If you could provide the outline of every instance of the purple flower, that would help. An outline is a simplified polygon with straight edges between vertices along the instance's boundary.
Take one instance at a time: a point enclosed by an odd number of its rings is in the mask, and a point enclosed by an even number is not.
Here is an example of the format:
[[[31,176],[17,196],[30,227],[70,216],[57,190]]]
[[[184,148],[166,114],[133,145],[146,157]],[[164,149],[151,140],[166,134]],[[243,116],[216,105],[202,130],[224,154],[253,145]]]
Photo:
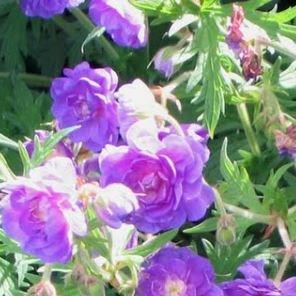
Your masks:
[[[47,19],[51,18],[56,15],[61,14],[63,13],[66,8],[70,8],[79,6],[80,4],[84,2],[84,0],[21,0],[21,7],[23,11],[27,16],[34,17],[41,17]]]
[[[153,94],[144,82],[139,79],[135,79],[132,83],[121,86],[118,91],[115,95],[118,100],[119,104],[118,111],[118,119],[120,127],[120,132],[123,139],[126,139],[126,134],[130,127],[135,123],[140,120],[150,118],[161,117],[165,117],[167,113],[166,109],[156,102]]]
[[[147,260],[142,267],[139,284],[136,290],[136,296],[223,296],[223,292],[215,283],[215,277],[213,268],[208,260],[196,254],[187,247],[178,248],[173,246],[168,246],[163,248]]]
[[[99,182],[100,177],[99,170],[99,161],[98,156],[99,155],[95,154],[83,161],[79,168],[80,170],[80,175],[88,182]]]
[[[77,200],[77,196],[75,188],[76,178],[75,169],[70,159],[61,157],[57,157],[51,159],[43,166],[31,170],[28,178],[21,177],[7,184],[4,189],[7,194],[3,202],[2,223],[3,228],[7,235],[19,242],[22,249],[26,252],[39,258],[46,263],[67,263],[72,257],[73,234],[81,236],[86,234],[86,224],[83,214],[76,204]]]
[[[205,181],[202,174],[203,168],[208,159],[209,153],[203,138],[196,134],[192,135],[192,129],[200,129],[196,124],[186,128],[186,136],[183,137],[172,132],[162,133],[161,138],[157,138],[157,129],[148,121],[143,120],[133,125],[127,133],[127,141],[130,146],[116,146],[107,145],[100,155],[101,181],[103,186],[114,183],[122,183],[130,187],[132,191],[136,193],[139,203],[139,209],[131,213],[126,222],[134,224],[139,230],[150,233],[154,233],[164,230],[180,227],[186,220],[195,221],[203,217],[214,199],[214,194],[212,189]]]
[[[91,0],[89,9],[89,13],[90,17],[95,24],[99,26],[104,27],[111,36],[114,41],[120,46],[136,48],[144,47],[147,43],[148,37],[148,32],[147,28],[145,24],[145,18],[142,12],[133,6],[126,0]]]
[[[296,125],[292,125],[287,128],[287,129],[285,133],[284,133],[280,131],[276,131],[275,140],[276,138],[276,145],[279,151],[282,155],[286,155],[290,156],[294,159],[296,160]]]
[[[138,208],[138,202],[134,193],[127,187],[122,184],[112,184],[102,189],[101,189],[94,203],[95,208],[96,212],[102,221],[112,228],[120,228],[122,224],[122,221],[125,221],[127,216]]]
[[[56,146],[51,155],[50,156],[50,157],[63,156],[70,158],[74,157],[73,156],[73,153],[69,147],[63,142],[59,142]],[[51,135],[49,131],[43,130],[36,130],[35,133],[35,135],[37,135],[41,144],[43,144],[50,136]],[[32,140],[30,139],[23,143],[30,157],[32,157],[34,152],[35,147],[34,146],[34,140]]]
[[[274,283],[266,277],[264,270],[264,261],[249,260],[238,269],[244,275],[245,279],[238,279],[228,282],[223,283],[221,286],[224,292],[224,296],[238,296],[236,295],[245,296],[291,296],[295,295],[296,285],[296,277],[293,277],[283,282],[277,288]]]
[[[82,142],[89,150],[99,151],[108,143],[116,144],[118,137],[117,108],[117,104],[114,98],[114,92],[117,86],[118,80],[116,73],[110,68],[106,68],[92,69],[87,62],[83,62],[73,69],[64,69],[65,78],[57,78],[53,81],[51,89],[51,95],[53,99],[52,113],[58,121],[59,128],[64,128],[78,125],[82,126],[70,134],[69,137],[73,142]]]
[[[153,59],[155,69],[157,70],[167,78],[169,78],[173,75],[175,71],[175,67],[173,61],[172,54],[173,56],[173,51],[174,47],[173,46],[169,46],[159,50],[155,55]]]

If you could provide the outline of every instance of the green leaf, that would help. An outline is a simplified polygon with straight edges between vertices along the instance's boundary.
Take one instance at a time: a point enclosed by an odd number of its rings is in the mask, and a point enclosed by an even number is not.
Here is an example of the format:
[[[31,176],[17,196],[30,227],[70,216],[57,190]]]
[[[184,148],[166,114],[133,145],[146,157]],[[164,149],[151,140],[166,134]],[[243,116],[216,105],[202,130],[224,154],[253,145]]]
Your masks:
[[[7,181],[12,180],[16,177],[15,176],[8,165],[4,156],[0,153],[0,179],[4,180],[2,181]]]
[[[251,0],[244,3],[241,3],[241,5],[245,8],[243,9],[250,10],[255,10],[261,7],[270,2],[272,1],[270,0]]]
[[[18,150],[18,144],[12,140],[0,133],[0,145],[16,150]]]
[[[35,141],[34,150],[31,161],[31,166],[34,167],[41,165],[46,159],[53,151],[55,147],[62,139],[75,130],[79,128],[79,126],[74,126],[72,127],[71,127],[60,130],[54,134],[50,135],[45,141],[44,144],[41,144],[39,139],[35,137]]]
[[[144,257],[152,253],[157,250],[170,241],[175,237],[178,232],[178,230],[173,230],[161,234],[152,239],[137,247],[130,250],[125,251],[125,254],[130,255],[135,255],[144,256]]]
[[[201,233],[208,232],[216,230],[218,221],[218,219],[217,217],[213,217],[207,219],[201,223],[191,228],[187,229],[182,232],[186,233],[191,234],[197,233]]]
[[[285,23],[290,21],[296,18],[296,6],[292,7],[290,7],[287,9],[278,13],[272,14],[272,18],[278,22],[281,23]]]
[[[5,248],[4,247],[5,254],[11,253],[12,254],[18,253],[22,253],[20,248],[19,247],[15,242],[5,235],[4,231],[0,228],[0,242],[2,242],[4,244]]]
[[[201,81],[203,74],[204,65],[205,65],[206,56],[205,54],[200,52],[198,56],[195,68],[190,77],[188,81],[187,88],[187,92],[188,92],[192,91],[197,84]]]
[[[205,109],[204,118],[211,137],[213,137],[215,129],[218,123],[221,111],[224,112],[224,96],[225,86],[223,80],[221,62],[218,54],[218,41],[219,31],[216,23],[214,19],[209,16],[203,26],[206,26],[208,39],[209,43],[209,50],[205,67],[203,73],[203,84],[200,97],[205,100]]]
[[[128,1],[136,7],[142,10],[151,15],[157,15],[157,16],[161,15],[165,15],[169,16],[173,18],[176,17],[181,14],[182,10],[180,5],[179,5],[173,0],[174,1],[168,0],[130,0]]]
[[[24,175],[27,175],[31,167],[31,161],[28,153],[24,145],[20,140],[18,143],[19,149],[19,153],[23,166]]]
[[[221,195],[222,195],[223,199],[226,199],[230,197],[230,203],[238,204],[240,203],[257,213],[263,212],[263,208],[257,196],[253,185],[245,168],[239,168],[236,162],[232,163],[228,157],[227,152],[227,139],[225,139],[221,150],[220,161],[220,170],[222,175],[226,181],[224,189]]]
[[[11,5],[11,8],[9,12],[9,15],[5,18],[4,23],[1,24],[0,31],[1,46],[0,57],[4,59],[6,68],[11,69],[23,69],[24,67],[23,55],[27,55],[27,33],[26,31],[27,19],[20,9],[19,5],[16,3]]]
[[[16,286],[15,283],[15,279],[13,276],[13,265],[9,262],[0,257],[0,295],[10,296],[14,296],[12,291],[14,290]]]
[[[291,89],[296,88],[296,61],[293,61],[286,70],[280,73],[279,82],[280,86],[286,89]]]

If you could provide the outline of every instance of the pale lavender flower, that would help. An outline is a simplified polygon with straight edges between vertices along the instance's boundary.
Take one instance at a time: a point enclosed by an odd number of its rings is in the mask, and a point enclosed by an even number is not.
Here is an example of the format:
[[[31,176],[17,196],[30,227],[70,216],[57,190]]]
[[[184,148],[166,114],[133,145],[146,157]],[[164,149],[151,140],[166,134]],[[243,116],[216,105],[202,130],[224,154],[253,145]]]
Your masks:
[[[145,18],[143,13],[139,10],[130,4],[128,0],[91,0],[89,9],[89,13],[90,17],[95,24],[106,29],[106,30],[111,36],[115,43],[121,46],[134,48],[138,48],[143,47],[147,44],[148,38],[148,31],[147,27],[145,23]]]

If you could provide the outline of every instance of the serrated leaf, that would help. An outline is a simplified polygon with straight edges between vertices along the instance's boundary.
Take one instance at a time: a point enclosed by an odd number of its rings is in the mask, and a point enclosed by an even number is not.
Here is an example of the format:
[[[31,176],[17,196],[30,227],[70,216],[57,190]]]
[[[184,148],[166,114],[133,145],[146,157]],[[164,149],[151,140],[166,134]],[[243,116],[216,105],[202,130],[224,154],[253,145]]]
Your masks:
[[[201,233],[208,232],[216,230],[218,221],[218,219],[217,217],[213,217],[207,219],[201,223],[191,228],[187,229],[182,232],[186,233],[191,234],[197,233]]]
[[[247,172],[245,168],[239,168],[236,162],[232,163],[228,157],[227,152],[227,139],[225,139],[221,150],[220,161],[220,171],[227,183],[226,188],[226,193],[232,197],[231,202],[236,203],[236,204],[240,203],[258,213],[263,212],[263,208],[256,194],[255,190]],[[223,198],[227,197],[224,191]]]
[[[154,238],[135,248],[126,251],[125,254],[130,255],[146,256],[152,253],[157,250],[170,241],[175,237],[178,232],[178,230],[172,230],[167,232],[166,232],[159,235]]]
[[[54,134],[50,135],[45,141],[44,144],[38,144],[38,142],[36,138],[36,145],[34,145],[34,150],[31,161],[31,167],[35,167],[42,164],[46,159],[53,151],[56,145],[65,137],[73,131],[79,128],[79,126],[75,126],[71,127],[60,130]]]
[[[1,26],[0,33],[0,39],[2,39],[2,44],[0,53],[0,57],[4,59],[6,67],[9,69],[17,69],[22,70],[24,67],[23,55],[27,55],[27,40],[26,38],[27,34],[26,29],[27,19],[21,11],[17,3],[12,4],[9,13],[4,22]]]

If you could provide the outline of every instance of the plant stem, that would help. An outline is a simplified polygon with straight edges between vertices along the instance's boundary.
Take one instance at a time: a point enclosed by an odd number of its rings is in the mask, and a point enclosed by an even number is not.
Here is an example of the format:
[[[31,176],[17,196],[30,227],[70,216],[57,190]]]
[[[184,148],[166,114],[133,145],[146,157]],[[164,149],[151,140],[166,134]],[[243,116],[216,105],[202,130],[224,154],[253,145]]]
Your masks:
[[[252,152],[255,156],[260,156],[261,154],[260,147],[257,141],[256,137],[252,128],[248,112],[247,108],[245,103],[241,103],[237,105],[237,110],[244,129],[248,142]]]
[[[42,276],[42,280],[45,281],[50,281],[51,277],[52,270],[52,266],[49,264],[45,264],[44,267],[43,275]]]
[[[172,116],[168,114],[165,119],[166,119],[166,121],[172,125],[180,136],[185,137],[185,135],[178,121]]]
[[[192,73],[192,71],[189,71],[185,72],[180,75],[175,79],[165,86],[163,87],[163,91],[167,94],[169,94],[182,83],[187,80],[188,80]]]
[[[251,211],[232,205],[225,203],[224,204],[225,208],[229,211],[233,213],[248,219],[253,220],[260,223],[269,224],[271,223],[271,216],[267,215],[263,215],[251,212]]]
[[[57,15],[52,19],[59,28],[60,28],[71,37],[74,37],[76,34],[75,30],[72,27],[67,21],[65,21],[63,17],[59,15]]]
[[[290,239],[289,234],[286,227],[284,220],[282,218],[278,218],[277,221],[277,225],[278,231],[284,244],[286,248],[290,249],[292,245],[292,243]]]
[[[278,271],[274,280],[274,281],[276,285],[277,286],[281,285],[280,284],[286,269],[288,265],[292,255],[291,254],[290,250],[287,250],[285,253],[285,255]]]
[[[225,206],[221,197],[218,191],[216,190],[215,189],[215,194],[216,204],[217,208],[220,213],[221,217],[223,215],[227,215],[227,213],[225,207]]]
[[[33,87],[42,87],[46,88],[50,86],[51,84],[52,79],[49,77],[39,75],[35,74],[23,73],[19,73],[21,74],[17,74],[17,76],[29,85]],[[12,74],[8,72],[0,72],[0,79],[5,79],[9,78]]]
[[[78,8],[72,8],[70,11],[85,29],[90,32],[94,30],[96,27],[84,13]],[[104,36],[100,35],[102,36],[99,37],[100,43],[106,52],[110,57],[113,61],[118,61],[120,58],[119,54],[116,51],[113,47]]]

